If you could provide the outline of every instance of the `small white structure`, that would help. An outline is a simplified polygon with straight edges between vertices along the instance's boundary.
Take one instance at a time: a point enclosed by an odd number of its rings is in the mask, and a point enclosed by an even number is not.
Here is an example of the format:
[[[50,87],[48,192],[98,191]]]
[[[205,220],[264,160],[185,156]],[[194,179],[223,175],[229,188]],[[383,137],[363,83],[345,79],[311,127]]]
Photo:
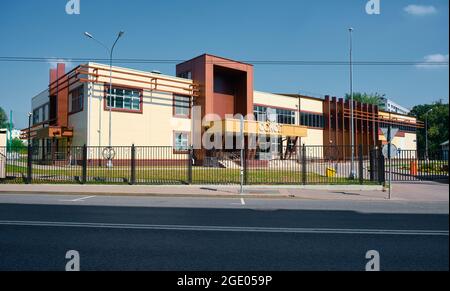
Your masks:
[[[379,100],[381,101],[380,108],[380,109],[384,110],[388,112],[399,113],[397,114],[407,115],[411,112],[410,111],[409,109],[402,106],[390,99],[383,97]]]
[[[443,158],[444,160],[448,160],[449,148],[449,141],[447,141],[445,142],[440,145],[441,147]]]
[[[2,179],[6,178],[6,158],[7,150],[6,146],[7,138],[7,130],[5,129],[0,129],[0,179]]]

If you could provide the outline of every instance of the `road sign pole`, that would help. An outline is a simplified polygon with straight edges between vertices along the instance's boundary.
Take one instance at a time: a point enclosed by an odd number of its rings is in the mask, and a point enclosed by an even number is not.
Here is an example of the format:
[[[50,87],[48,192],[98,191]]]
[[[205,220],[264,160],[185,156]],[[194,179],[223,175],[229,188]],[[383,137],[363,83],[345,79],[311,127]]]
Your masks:
[[[241,146],[240,144],[241,149],[240,154],[241,158],[240,177],[240,194],[243,194],[244,174],[244,162],[245,164],[244,155],[244,149],[245,145],[244,136],[244,118],[245,117],[241,116],[240,121],[240,130]]]
[[[388,174],[389,178],[388,179],[389,187],[388,200],[391,200],[392,194],[392,171],[391,167],[392,163],[391,158],[392,158],[391,154],[392,140],[391,130],[392,132],[392,126],[389,126],[388,131],[388,164],[389,170]]]

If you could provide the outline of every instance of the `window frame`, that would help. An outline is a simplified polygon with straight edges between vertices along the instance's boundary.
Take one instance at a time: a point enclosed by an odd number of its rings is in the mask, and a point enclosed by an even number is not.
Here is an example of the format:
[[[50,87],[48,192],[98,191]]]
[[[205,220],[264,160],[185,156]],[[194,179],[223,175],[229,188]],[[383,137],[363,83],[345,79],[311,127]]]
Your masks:
[[[143,100],[143,89],[141,88],[134,87],[123,85],[113,85],[112,88],[114,90],[130,90],[139,92],[139,110],[134,109],[111,107],[111,111],[116,112],[130,113],[139,114],[143,114],[143,109],[144,105]],[[108,111],[110,110],[110,106],[108,106],[108,96],[109,86],[105,84],[104,87],[104,101],[103,103],[104,107],[104,111]],[[131,108],[133,108],[132,107],[133,101],[132,103],[133,98],[131,98]],[[123,99],[122,103],[125,103],[125,99]]]
[[[67,105],[71,106],[69,108],[69,115],[75,114],[83,111],[84,109],[84,86],[82,85],[80,85],[69,92],[69,104]],[[75,92],[79,93],[81,90],[82,94],[77,96],[78,100],[79,99],[81,95],[81,106],[75,110],[73,108],[73,100],[74,92]]]
[[[187,95],[177,94],[173,94],[172,103],[172,113],[173,117],[179,118],[183,118],[190,119],[191,117],[192,101],[191,96]],[[180,108],[176,105],[177,99],[176,101],[176,97],[180,97],[185,98],[188,100],[188,108],[182,108],[184,109],[188,109],[188,113],[186,114],[178,114],[177,112],[177,108]]]
[[[189,153],[189,146],[190,137],[191,133],[186,131],[173,131],[173,153],[176,154],[185,154]],[[187,149],[177,149],[176,144],[177,140],[177,136],[181,134],[184,135],[186,135],[187,143]]]

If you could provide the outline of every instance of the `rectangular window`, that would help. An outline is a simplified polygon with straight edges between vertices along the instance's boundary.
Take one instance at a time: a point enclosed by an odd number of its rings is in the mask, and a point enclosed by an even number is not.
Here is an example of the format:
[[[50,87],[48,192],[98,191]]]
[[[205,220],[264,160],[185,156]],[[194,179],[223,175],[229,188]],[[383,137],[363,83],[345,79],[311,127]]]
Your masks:
[[[107,108],[110,108],[128,111],[133,111],[140,112],[142,108],[141,99],[141,91],[136,89],[113,88],[111,95],[108,87],[107,92]]]
[[[41,122],[40,118],[40,114],[41,108],[40,108],[33,110],[33,125],[39,124]]]
[[[173,111],[173,115],[177,117],[187,117],[187,119],[190,115],[191,103],[190,101],[192,99],[188,96],[174,95],[173,104],[174,108]]]
[[[324,123],[325,121],[323,115],[319,114],[310,113],[306,112],[302,112],[301,115],[300,122],[301,120],[301,125],[304,126],[315,128],[322,128],[324,127]]]
[[[188,150],[189,150],[189,133],[181,132],[175,132],[174,135],[174,150],[177,152],[184,152]]]
[[[185,72],[179,73],[177,77],[181,78],[188,79],[192,80],[192,75],[191,71],[189,71]]]
[[[254,116],[256,121],[262,122],[266,122],[267,120],[267,107],[259,106],[254,106]]]
[[[83,110],[84,94],[84,88],[85,87],[81,86],[69,92],[69,113],[75,113],[79,112]]]

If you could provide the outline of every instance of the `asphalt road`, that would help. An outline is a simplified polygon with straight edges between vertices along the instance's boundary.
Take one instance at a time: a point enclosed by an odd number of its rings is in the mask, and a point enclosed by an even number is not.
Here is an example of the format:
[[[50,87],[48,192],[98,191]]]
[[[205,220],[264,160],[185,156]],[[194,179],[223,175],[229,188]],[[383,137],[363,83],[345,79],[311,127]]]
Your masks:
[[[67,262],[65,255],[68,250],[77,250],[80,255],[81,270],[128,270],[227,271],[328,270],[364,270],[367,262],[366,251],[375,250],[380,254],[382,270],[449,270],[448,205],[374,203],[374,211],[370,211],[370,202],[341,204],[334,202],[219,199],[146,199],[145,207],[131,206],[119,206],[118,200],[133,201],[135,197],[109,198],[103,197],[94,204],[96,197],[68,197],[38,196],[30,197],[14,195],[0,197],[0,270],[64,270]],[[399,209],[401,213],[394,213],[393,208]]]

